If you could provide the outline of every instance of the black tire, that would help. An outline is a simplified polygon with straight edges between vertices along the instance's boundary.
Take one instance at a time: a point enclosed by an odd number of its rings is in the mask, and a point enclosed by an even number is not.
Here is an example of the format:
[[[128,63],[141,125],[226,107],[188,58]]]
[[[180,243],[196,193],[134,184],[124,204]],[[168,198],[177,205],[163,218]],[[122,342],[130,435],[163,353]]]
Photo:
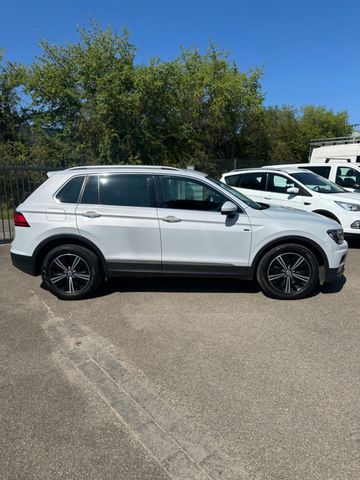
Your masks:
[[[307,248],[297,244],[287,244],[275,247],[266,253],[260,261],[257,270],[257,279],[263,291],[267,296],[278,299],[290,300],[302,298],[308,296],[315,290],[319,283],[319,267],[318,262],[314,254]]]
[[[69,300],[76,300],[91,296],[98,286],[101,280],[102,276],[98,257],[91,251],[81,246],[69,244],[59,246],[48,252],[43,261],[41,270],[43,282],[45,287],[60,299]]]

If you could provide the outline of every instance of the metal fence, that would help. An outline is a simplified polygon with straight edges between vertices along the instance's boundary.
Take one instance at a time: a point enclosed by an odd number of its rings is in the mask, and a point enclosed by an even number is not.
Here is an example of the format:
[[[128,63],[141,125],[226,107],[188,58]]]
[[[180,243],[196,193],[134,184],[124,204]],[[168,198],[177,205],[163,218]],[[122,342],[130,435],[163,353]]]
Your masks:
[[[12,240],[14,231],[13,226],[13,213],[16,207],[47,178],[46,173],[50,170],[56,170],[52,166],[41,166],[9,164],[4,164],[0,163],[0,243],[8,242]]]

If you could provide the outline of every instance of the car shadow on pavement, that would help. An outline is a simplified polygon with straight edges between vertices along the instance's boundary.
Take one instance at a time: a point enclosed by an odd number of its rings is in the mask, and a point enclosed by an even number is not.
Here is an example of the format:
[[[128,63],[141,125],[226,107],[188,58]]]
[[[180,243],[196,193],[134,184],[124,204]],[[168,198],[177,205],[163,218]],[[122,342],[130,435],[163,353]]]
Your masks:
[[[235,279],[229,279],[189,278],[185,277],[179,278],[174,278],[170,277],[162,278],[158,277],[154,278],[141,278],[132,277],[128,278],[114,278],[102,283],[99,288],[92,297],[102,297],[117,292],[164,292],[195,293],[258,293],[261,289],[255,281],[243,281]]]
[[[319,292],[323,294],[332,294],[340,292],[343,288],[346,282],[346,278],[343,274],[343,276],[335,282],[329,283],[327,283],[319,287]]]
[[[163,278],[144,278],[129,277],[125,278],[113,278],[101,284],[97,291],[93,294],[92,298],[96,298],[106,296],[118,292],[150,292],[207,293],[224,293],[255,294],[261,291],[259,285],[254,281],[245,281],[233,279],[186,278],[188,277],[176,278],[169,277]],[[340,292],[346,283],[346,279],[343,275],[337,282],[322,285],[311,294],[310,298],[319,294],[332,294]]]
[[[360,249],[360,239],[348,238],[350,239],[347,239],[348,244],[349,248],[358,249]]]

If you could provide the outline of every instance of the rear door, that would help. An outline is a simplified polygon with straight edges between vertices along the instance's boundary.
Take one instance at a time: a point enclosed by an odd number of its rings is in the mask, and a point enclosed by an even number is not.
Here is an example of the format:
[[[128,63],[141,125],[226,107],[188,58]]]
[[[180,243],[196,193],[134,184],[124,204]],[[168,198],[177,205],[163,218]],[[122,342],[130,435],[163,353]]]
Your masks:
[[[153,176],[139,173],[123,174],[113,174],[89,175],[79,204],[76,210],[77,226],[80,234],[94,243],[102,252],[112,273],[131,272],[142,272],[159,273],[161,269],[161,252],[159,223],[155,203],[153,187]]]
[[[259,202],[266,202],[265,198],[266,190],[266,172],[260,171],[251,172],[243,173],[238,176],[238,182],[235,188],[253,200]]]

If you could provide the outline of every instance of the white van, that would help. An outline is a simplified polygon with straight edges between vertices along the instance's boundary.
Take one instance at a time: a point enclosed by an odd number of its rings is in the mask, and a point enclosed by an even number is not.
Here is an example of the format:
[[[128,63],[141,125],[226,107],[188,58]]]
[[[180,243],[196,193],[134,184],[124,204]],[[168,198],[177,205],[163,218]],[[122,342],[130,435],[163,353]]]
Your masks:
[[[360,143],[349,143],[345,144],[341,144],[321,146],[313,149],[311,153],[310,159],[310,163],[326,163],[332,160],[342,160],[349,161],[353,163],[360,163]]]

